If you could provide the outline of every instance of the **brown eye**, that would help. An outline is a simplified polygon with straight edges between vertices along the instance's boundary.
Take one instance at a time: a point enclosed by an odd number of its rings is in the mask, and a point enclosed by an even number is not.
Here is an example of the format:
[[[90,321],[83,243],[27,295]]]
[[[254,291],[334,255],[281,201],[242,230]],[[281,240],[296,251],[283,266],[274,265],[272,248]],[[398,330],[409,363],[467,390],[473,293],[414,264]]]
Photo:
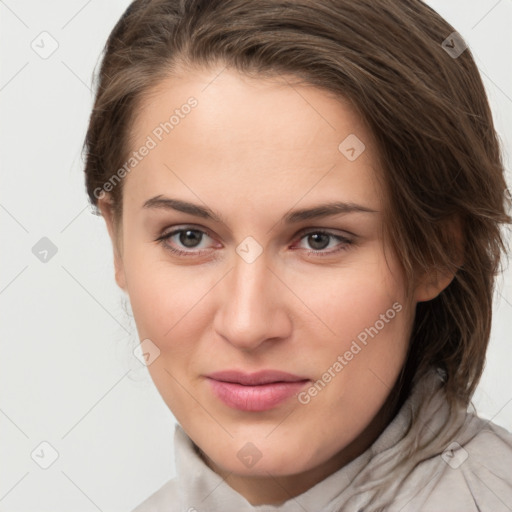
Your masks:
[[[178,229],[174,229],[163,234],[156,239],[165,249],[177,254],[185,256],[196,256],[210,250],[212,243],[210,235],[204,231],[199,229],[194,229],[190,227],[183,227]]]
[[[308,242],[312,249],[317,250],[321,250],[326,248],[329,244],[331,236],[327,234],[323,233],[313,233],[308,235],[307,234]]]
[[[188,230],[182,230],[179,234],[179,242],[184,246],[188,248],[195,248],[198,243],[200,243],[203,237],[202,231],[186,229]]]
[[[347,250],[350,246],[354,244],[353,240],[342,235],[322,230],[311,231],[303,234],[299,243],[299,248],[306,250],[308,254],[320,256],[328,256],[343,250]]]

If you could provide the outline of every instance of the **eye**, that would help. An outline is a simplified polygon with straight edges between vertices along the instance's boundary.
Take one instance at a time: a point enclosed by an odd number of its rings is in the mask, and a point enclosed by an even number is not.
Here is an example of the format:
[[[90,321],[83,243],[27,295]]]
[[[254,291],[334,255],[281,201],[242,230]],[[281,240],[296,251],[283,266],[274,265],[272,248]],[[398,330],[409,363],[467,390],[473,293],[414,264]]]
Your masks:
[[[200,254],[209,247],[204,243],[206,239],[212,238],[204,231],[199,229],[195,229],[191,227],[186,227],[184,228],[175,229],[160,236],[155,240],[160,243],[167,249],[176,254],[191,256]]]
[[[311,249],[305,248],[308,254],[323,256],[324,255],[331,255],[340,251],[348,249],[354,242],[350,238],[327,231],[317,229],[304,234],[303,235],[300,240],[308,244]],[[326,251],[325,248],[330,248],[331,250]]]
[[[199,256],[211,249],[211,241],[208,245],[208,239],[213,240],[211,236],[203,230],[195,228],[191,226],[176,228],[168,232],[164,233],[155,240],[161,244],[168,250],[177,255],[190,257]],[[301,235],[298,249],[305,250],[308,255],[321,256],[329,256],[347,249],[354,244],[353,240],[345,236],[320,229],[315,229]],[[310,248],[302,246],[305,242]],[[291,247],[294,251],[297,248]]]

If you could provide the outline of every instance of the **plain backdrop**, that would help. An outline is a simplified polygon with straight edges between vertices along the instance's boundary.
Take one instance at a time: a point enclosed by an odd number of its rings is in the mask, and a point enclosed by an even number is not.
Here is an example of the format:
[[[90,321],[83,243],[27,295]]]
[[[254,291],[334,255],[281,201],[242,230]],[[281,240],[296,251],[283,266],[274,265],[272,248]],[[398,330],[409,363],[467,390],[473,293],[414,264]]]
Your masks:
[[[154,386],[146,369],[131,353],[138,341],[126,301],[114,281],[111,249],[103,219],[93,216],[85,194],[81,148],[92,103],[92,75],[107,36],[129,2],[125,0],[0,0],[0,84],[1,170],[0,203],[1,238],[0,293],[1,320],[0,397],[0,512],[129,511],[174,475],[172,436],[175,421]],[[428,1],[466,38],[482,73],[502,143],[506,165],[510,169],[512,149],[512,0],[432,0]],[[495,316],[485,372],[474,401],[480,415],[512,430],[511,324],[512,308],[511,273],[509,269],[499,281],[495,299]],[[37,256],[41,247],[48,251],[45,262]],[[40,466],[51,462],[56,459],[46,470]]]

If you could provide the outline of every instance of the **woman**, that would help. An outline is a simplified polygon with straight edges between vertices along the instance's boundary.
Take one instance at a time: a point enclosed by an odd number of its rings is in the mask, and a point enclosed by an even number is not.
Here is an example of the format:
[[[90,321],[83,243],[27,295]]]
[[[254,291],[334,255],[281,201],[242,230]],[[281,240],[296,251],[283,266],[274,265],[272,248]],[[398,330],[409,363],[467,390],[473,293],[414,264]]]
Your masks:
[[[141,343],[140,353],[164,401],[177,419],[175,438],[177,476],[137,507],[136,511],[231,511],[510,510],[512,506],[512,434],[466,410],[483,369],[490,331],[494,280],[504,247],[500,226],[510,222],[502,159],[484,88],[469,50],[454,29],[421,1],[277,0],[135,0],[121,18],[107,41],[85,146],[87,194],[104,218],[113,243],[116,281],[129,297]]]

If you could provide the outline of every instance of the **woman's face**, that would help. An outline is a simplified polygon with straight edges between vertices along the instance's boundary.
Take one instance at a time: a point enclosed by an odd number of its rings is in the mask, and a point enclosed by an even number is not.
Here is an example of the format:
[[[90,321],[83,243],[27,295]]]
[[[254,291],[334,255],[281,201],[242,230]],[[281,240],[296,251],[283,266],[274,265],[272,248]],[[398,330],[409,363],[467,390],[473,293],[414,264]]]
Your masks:
[[[384,199],[376,177],[377,156],[372,138],[352,109],[318,88],[287,84],[287,80],[250,79],[228,69],[211,72],[194,71],[166,81],[138,112],[131,149],[138,152],[137,162],[125,176],[120,250],[115,259],[117,282],[129,295],[139,335],[149,356],[148,368],[158,390],[180,424],[219,473],[230,472],[228,483],[256,501],[244,481],[250,476],[281,478],[290,495],[333,472],[368,447],[389,420],[381,411],[404,363],[416,301],[422,298],[420,290],[407,301],[400,265],[382,236]],[[111,220],[103,206],[103,211],[112,234]]]

